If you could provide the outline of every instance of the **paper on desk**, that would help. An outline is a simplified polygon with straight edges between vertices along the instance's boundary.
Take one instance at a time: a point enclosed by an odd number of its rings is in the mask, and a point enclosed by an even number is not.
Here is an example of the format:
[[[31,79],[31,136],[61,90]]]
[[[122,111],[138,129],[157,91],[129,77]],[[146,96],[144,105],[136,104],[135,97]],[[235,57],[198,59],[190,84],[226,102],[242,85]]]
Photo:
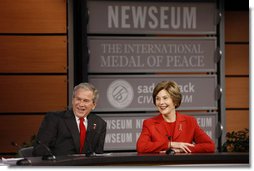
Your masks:
[[[17,161],[25,158],[5,158],[1,157],[3,158],[0,160],[2,160],[2,164],[5,165],[16,165]]]
[[[113,154],[111,153],[106,153],[98,154],[94,153],[89,156],[109,156]],[[86,156],[86,154],[73,154],[70,156]]]
[[[108,156],[112,155],[112,153],[108,153],[96,154],[95,152],[94,156]]]

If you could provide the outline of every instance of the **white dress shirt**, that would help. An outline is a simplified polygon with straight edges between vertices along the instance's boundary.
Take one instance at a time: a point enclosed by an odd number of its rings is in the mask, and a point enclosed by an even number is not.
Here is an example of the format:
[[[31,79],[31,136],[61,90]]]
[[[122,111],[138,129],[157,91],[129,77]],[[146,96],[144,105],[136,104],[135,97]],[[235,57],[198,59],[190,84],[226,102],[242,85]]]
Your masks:
[[[79,125],[80,120],[79,119],[77,116],[75,116],[77,125],[79,130],[80,130]],[[84,124],[86,128],[87,131],[87,129],[88,121],[86,116],[84,119]]]

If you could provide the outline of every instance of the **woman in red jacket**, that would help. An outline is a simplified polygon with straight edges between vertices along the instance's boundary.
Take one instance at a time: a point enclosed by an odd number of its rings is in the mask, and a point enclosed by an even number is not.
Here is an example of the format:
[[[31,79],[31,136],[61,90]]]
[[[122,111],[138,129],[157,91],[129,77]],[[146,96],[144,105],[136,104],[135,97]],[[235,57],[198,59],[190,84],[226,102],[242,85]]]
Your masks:
[[[163,81],[158,84],[154,89],[153,94],[153,102],[157,108],[160,114],[154,117],[144,120],[143,125],[142,131],[136,145],[137,152],[142,153],[156,153],[154,152],[163,153],[167,152],[188,153],[206,153],[215,151],[215,144],[211,138],[200,128],[195,118],[191,116],[180,114],[176,110],[181,104],[182,97],[179,86],[175,82],[171,81]]]

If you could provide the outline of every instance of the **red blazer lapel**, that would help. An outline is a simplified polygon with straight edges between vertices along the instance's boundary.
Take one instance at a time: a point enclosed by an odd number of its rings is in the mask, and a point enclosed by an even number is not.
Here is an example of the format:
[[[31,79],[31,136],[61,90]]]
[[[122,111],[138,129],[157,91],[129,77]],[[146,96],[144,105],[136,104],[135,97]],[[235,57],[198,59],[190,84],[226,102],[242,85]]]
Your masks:
[[[155,120],[154,124],[156,124],[155,129],[158,130],[156,131],[160,133],[160,135],[164,136],[168,136],[167,130],[163,122],[164,122],[164,120],[161,114],[159,115],[155,118]]]

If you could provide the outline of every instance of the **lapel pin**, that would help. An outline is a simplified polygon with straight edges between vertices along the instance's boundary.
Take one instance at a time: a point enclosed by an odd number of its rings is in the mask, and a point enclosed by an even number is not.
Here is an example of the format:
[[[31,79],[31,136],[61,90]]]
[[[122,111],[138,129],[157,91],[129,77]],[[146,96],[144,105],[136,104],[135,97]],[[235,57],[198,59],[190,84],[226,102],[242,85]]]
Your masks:
[[[179,130],[182,131],[182,124],[179,125]]]

